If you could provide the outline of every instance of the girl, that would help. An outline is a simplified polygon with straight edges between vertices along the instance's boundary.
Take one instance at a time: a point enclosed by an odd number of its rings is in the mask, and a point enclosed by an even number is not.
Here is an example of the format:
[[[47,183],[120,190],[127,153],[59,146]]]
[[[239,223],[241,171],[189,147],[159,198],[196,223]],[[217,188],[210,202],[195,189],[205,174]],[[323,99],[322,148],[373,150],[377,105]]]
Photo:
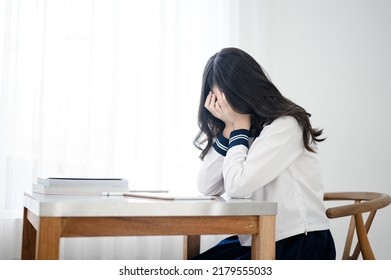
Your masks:
[[[266,75],[259,64],[248,53],[236,48],[226,48],[212,56],[207,63],[203,75],[202,88],[198,119],[200,131],[193,143],[202,151],[200,157],[203,161],[197,184],[199,191],[206,195],[220,195],[224,193],[232,198],[249,198],[259,200],[274,201],[278,203],[278,213],[276,221],[276,259],[335,259],[335,248],[323,202],[323,186],[321,180],[320,168],[316,154],[317,149],[316,144],[324,140],[321,136],[322,130],[313,129],[309,119],[310,115],[302,108],[283,96]],[[251,259],[251,236],[231,236],[194,259]]]

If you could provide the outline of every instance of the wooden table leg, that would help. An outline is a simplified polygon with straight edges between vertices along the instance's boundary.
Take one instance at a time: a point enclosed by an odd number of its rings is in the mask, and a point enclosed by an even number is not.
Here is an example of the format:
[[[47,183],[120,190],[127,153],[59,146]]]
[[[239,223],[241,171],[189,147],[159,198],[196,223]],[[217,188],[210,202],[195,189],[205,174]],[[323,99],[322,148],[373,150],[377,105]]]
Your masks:
[[[275,259],[275,216],[260,216],[259,218],[258,233],[253,235],[252,236],[252,248],[251,252],[252,256],[252,259],[256,259],[271,260]]]
[[[188,260],[195,256],[199,255],[200,251],[200,235],[189,235],[184,237],[183,254],[183,258],[186,260]]]
[[[60,240],[62,229],[62,218],[52,217],[40,217],[39,228],[37,232],[38,237],[37,240],[37,249],[36,258],[43,260],[52,260],[59,259],[59,248]]]
[[[24,260],[30,260],[35,259],[36,243],[36,235],[37,231],[36,230],[32,224],[28,219],[28,209],[24,207],[23,222],[23,227],[22,246],[21,259]]]

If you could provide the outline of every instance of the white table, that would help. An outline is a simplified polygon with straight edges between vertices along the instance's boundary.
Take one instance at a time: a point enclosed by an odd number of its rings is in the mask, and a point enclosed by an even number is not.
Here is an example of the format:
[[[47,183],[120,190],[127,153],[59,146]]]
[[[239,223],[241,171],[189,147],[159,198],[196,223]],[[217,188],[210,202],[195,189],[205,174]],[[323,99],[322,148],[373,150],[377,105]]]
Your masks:
[[[58,259],[60,238],[65,237],[129,236],[185,235],[184,258],[187,259],[199,253],[200,235],[233,234],[252,234],[252,259],[275,259],[275,217],[277,213],[277,203],[273,202],[255,201],[247,199],[237,199],[227,200],[220,198],[213,200],[163,200],[136,198],[120,196],[68,195],[45,195],[24,193],[24,215],[23,228],[22,259]]]

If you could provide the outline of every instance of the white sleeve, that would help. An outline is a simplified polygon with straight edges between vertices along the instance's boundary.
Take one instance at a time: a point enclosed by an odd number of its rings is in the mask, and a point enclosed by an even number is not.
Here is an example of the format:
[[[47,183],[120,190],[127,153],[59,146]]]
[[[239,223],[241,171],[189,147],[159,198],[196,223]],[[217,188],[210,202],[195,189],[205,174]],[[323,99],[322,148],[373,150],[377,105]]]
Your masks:
[[[304,148],[302,136],[302,130],[297,121],[292,117],[282,117],[274,121],[269,125],[264,127],[259,137],[256,138],[249,149],[245,142],[245,130],[231,132],[229,147],[223,165],[223,175],[225,186],[225,191],[229,197],[242,198],[247,197],[257,190],[273,180],[277,177],[302,153]]]
[[[197,187],[199,191],[205,195],[220,195],[224,193],[224,183],[222,171],[223,167],[224,158],[228,149],[228,139],[225,138],[220,134],[215,142],[206,155],[204,159],[198,175],[197,182]]]

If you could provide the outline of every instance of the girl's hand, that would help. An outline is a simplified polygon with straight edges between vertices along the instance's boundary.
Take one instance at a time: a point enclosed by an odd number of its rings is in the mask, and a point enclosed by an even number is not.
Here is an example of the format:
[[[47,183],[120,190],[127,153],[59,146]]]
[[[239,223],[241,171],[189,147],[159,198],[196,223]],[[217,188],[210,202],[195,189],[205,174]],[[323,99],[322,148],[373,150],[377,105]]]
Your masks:
[[[243,129],[250,129],[251,122],[249,114],[242,114],[238,113],[232,109],[225,97],[224,93],[219,90],[215,85],[207,97],[204,105],[211,114],[225,123],[225,128],[223,134],[226,138],[229,138],[229,135],[232,130]]]

